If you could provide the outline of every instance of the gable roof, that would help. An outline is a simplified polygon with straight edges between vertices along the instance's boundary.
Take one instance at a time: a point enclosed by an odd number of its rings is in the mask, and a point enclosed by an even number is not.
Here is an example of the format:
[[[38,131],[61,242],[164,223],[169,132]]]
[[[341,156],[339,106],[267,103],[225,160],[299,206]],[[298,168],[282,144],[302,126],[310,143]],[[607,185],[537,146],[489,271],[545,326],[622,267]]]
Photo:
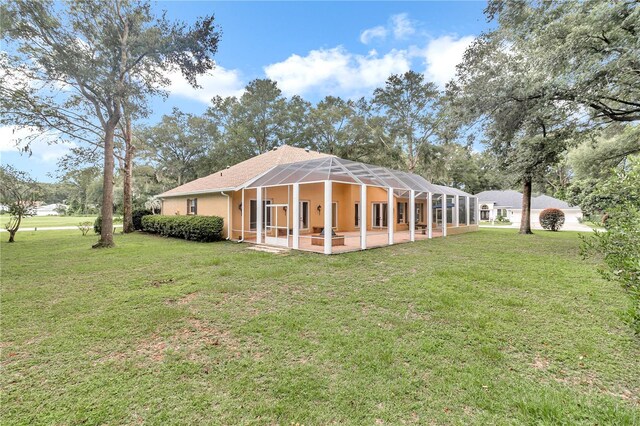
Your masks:
[[[480,203],[494,202],[498,207],[508,207],[516,209],[522,209],[522,193],[512,190],[499,191],[495,190],[485,191],[476,194]],[[567,202],[545,195],[540,195],[532,198],[531,203],[531,209],[539,209],[552,208],[565,209],[572,208]]]
[[[269,151],[207,176],[192,181],[167,191],[159,195],[159,197],[167,197],[201,193],[216,192],[227,190],[232,190],[242,185],[264,173],[274,167],[279,165],[333,156],[326,154],[286,145],[282,145]]]

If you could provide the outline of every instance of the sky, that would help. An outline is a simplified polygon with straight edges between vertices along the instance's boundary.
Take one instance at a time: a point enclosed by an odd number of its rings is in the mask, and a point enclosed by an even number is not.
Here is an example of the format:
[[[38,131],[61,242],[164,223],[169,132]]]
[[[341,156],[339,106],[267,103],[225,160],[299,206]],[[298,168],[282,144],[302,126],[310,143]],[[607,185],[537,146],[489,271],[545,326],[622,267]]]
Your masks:
[[[356,98],[370,95],[375,88],[382,86],[389,75],[413,70],[424,73],[427,78],[442,88],[453,75],[465,49],[480,33],[490,28],[483,14],[485,2],[431,2],[220,2],[202,1],[188,2],[154,2],[155,11],[166,10],[168,18],[190,22],[196,21],[197,17],[213,13],[222,32],[214,70],[198,79],[201,88],[193,89],[178,73],[170,75],[169,97],[151,99],[152,114],[145,122],[153,124],[175,107],[183,111],[198,114],[204,112],[213,96],[239,96],[248,82],[257,78],[269,78],[275,81],[286,96],[299,95],[312,102],[316,102],[328,95]],[[32,156],[19,153],[15,145],[17,140],[30,130],[9,127],[0,127],[0,162],[29,172],[40,181],[56,181],[57,162],[74,143],[49,145],[43,140],[32,147]]]

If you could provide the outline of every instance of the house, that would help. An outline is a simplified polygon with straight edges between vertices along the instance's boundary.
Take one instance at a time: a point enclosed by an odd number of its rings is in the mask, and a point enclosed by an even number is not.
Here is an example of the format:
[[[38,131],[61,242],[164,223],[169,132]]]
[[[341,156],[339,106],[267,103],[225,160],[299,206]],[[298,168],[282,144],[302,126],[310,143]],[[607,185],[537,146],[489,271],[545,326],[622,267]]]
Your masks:
[[[214,215],[224,217],[224,235],[231,240],[286,247],[330,254],[449,235],[478,230],[478,203],[475,197],[460,190],[432,184],[418,175],[342,159],[334,156],[284,145],[205,177],[193,181],[160,194],[163,215]],[[443,227],[443,207],[446,219]]]
[[[67,206],[63,204],[56,203],[56,204],[41,205],[37,207],[35,212],[36,216],[57,216],[62,214],[67,208]]]
[[[479,193],[474,196],[478,198],[480,209],[480,221],[495,221],[499,215],[512,222],[517,223],[521,222],[522,212],[522,193],[512,190],[501,191],[493,190]],[[582,212],[580,208],[570,206],[567,202],[545,195],[532,196],[531,205],[531,214],[532,220],[536,221],[541,211],[548,208],[556,208],[562,210],[565,214],[565,224],[578,223],[582,217]]]

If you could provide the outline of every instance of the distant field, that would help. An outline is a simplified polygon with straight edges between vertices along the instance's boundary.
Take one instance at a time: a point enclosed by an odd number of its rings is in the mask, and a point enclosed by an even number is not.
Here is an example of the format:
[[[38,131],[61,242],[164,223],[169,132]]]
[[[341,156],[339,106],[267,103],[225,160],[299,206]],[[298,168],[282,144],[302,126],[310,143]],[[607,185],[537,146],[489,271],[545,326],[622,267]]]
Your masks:
[[[75,226],[82,222],[89,221],[92,223],[96,220],[96,216],[36,216],[32,217],[24,218],[21,223],[21,227],[27,228],[40,227]],[[3,230],[5,225],[9,221],[10,217],[9,215],[4,214],[0,216],[0,224]]]

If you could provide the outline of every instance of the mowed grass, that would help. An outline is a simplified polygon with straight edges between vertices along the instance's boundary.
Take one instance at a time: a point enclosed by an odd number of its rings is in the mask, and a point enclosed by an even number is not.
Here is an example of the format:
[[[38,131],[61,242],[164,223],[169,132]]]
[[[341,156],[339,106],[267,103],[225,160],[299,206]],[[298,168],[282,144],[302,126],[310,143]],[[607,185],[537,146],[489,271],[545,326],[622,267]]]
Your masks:
[[[22,219],[20,227],[23,228],[46,227],[72,226],[76,226],[83,222],[91,222],[92,226],[97,216],[33,216],[31,217],[26,217]],[[4,214],[0,216],[0,227],[4,230],[5,225],[10,219],[10,215]],[[79,230],[77,235],[80,235]]]
[[[518,236],[513,230],[485,229],[475,233],[336,256],[301,253],[274,255],[249,251],[246,245],[234,243],[194,243],[141,234],[116,235],[116,249],[90,250],[93,239],[72,231],[22,232],[14,245],[1,242],[2,278],[2,402],[0,410],[4,424],[308,424],[638,424],[640,420],[640,343],[621,319],[629,302],[618,285],[601,280],[594,264],[580,260],[576,232],[538,232],[532,236]]]

